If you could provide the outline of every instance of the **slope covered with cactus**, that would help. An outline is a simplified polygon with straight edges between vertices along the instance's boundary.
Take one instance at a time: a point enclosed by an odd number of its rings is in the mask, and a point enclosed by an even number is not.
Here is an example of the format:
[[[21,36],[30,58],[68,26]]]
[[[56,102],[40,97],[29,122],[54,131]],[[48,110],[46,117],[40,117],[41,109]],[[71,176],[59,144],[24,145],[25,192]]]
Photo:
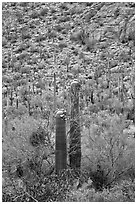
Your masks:
[[[51,201],[100,201],[134,201],[134,151],[135,99],[135,2],[2,2],[2,87],[3,135],[3,200],[8,201]],[[70,177],[74,174],[69,172],[70,179],[66,176],[65,183],[61,178],[57,178],[53,175],[55,163],[55,114],[58,109],[66,109],[66,134],[67,145],[70,141],[70,119],[73,114],[71,100],[71,84],[74,80],[78,80],[80,85],[79,96],[79,110],[76,106],[76,112],[79,112],[79,124],[78,130],[81,136],[81,156],[80,154],[81,171],[84,171],[79,179],[82,180],[80,190],[75,189],[76,178]],[[84,187],[84,182],[88,182],[88,178],[92,179],[93,185],[90,189]],[[69,163],[67,160],[67,166],[69,170]],[[105,187],[107,190],[100,192]],[[121,183],[119,188],[115,187]],[[125,178],[130,178],[126,182]]]
[[[135,14],[134,3],[115,3],[111,2],[105,3],[51,3],[3,3],[2,19],[3,29],[2,43],[3,49],[2,55],[3,77],[3,86],[8,84],[13,86],[16,88],[29,81],[34,81],[35,83],[46,82],[46,74],[51,74],[54,69],[58,74],[58,80],[61,81],[61,77],[66,77],[68,82],[72,78],[77,78],[78,72],[81,78],[89,74],[93,75],[95,79],[98,78],[105,84],[104,73],[109,71],[112,76],[111,80],[113,89],[119,86],[116,85],[117,77],[117,72],[123,72],[125,81],[132,80],[134,73],[134,63],[135,29]]]

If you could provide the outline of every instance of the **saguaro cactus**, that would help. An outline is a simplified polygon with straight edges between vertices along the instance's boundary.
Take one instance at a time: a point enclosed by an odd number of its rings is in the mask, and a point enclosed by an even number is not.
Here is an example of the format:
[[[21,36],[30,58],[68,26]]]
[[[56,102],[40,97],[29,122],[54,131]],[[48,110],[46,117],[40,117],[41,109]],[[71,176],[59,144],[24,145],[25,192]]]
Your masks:
[[[59,173],[61,170],[66,169],[67,165],[67,153],[66,136],[66,126],[65,115],[65,111],[63,110],[61,110],[56,113],[56,144],[55,142],[56,147],[54,148],[56,148],[55,153],[55,163],[56,173]]]
[[[10,95],[10,99],[9,97],[10,101],[10,105],[13,106],[14,97],[13,96],[13,90],[11,90]]]
[[[81,136],[80,132],[79,115],[79,94],[80,86],[79,82],[75,80],[71,84],[71,111],[70,128],[70,138],[69,155],[70,167],[74,169],[79,168],[80,168],[81,164]]]
[[[7,93],[7,108],[9,108],[10,101],[9,100],[9,95]]]
[[[19,98],[17,92],[16,94],[16,108],[18,109],[19,102]]]
[[[56,73],[54,73],[54,113],[56,110]]]

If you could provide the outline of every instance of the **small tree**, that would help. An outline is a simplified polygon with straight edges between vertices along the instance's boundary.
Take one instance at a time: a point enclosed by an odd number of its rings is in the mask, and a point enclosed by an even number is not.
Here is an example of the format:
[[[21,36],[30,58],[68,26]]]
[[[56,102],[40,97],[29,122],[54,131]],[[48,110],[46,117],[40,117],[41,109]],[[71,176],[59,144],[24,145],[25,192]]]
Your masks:
[[[128,175],[129,177],[128,172],[134,169],[135,162],[134,159],[135,154],[134,153],[134,138],[125,131],[126,122],[122,116],[118,116],[117,114],[111,115],[106,111],[102,111],[90,117],[89,123],[87,127],[84,131],[84,135],[82,143],[83,157],[84,167],[86,166],[85,162],[88,162],[88,166],[90,169],[90,175],[94,183],[97,188],[102,188],[110,185],[119,179],[123,176]]]

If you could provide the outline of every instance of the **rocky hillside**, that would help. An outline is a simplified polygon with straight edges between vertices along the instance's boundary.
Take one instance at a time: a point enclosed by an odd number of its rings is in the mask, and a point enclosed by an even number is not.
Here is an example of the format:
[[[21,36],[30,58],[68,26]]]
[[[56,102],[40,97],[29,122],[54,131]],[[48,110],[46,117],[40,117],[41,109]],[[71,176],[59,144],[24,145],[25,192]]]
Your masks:
[[[78,3],[69,2],[61,3],[62,2],[54,3],[32,3],[22,2],[16,3],[2,3],[2,62],[3,84],[3,92],[6,86],[7,88],[13,86],[15,89],[29,82],[38,83],[46,83],[47,79],[47,75],[51,75],[55,71],[57,75],[57,83],[61,83],[61,78],[65,78],[66,84],[71,80],[79,77],[81,79],[88,77],[92,78],[104,89],[107,83],[107,79],[109,76],[111,83],[111,89],[115,91],[118,86],[118,73],[123,73],[124,86],[126,91],[128,91],[133,87],[132,84],[134,76],[135,46],[135,3],[118,3],[110,2],[106,3],[102,2],[94,3],[90,2]]]

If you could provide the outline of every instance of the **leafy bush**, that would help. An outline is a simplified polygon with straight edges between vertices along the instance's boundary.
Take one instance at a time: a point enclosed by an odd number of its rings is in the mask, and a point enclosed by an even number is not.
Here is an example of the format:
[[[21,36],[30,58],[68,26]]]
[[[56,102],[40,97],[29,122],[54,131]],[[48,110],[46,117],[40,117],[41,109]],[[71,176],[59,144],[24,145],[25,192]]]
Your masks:
[[[28,112],[27,108],[23,105],[21,104],[20,103],[17,110],[16,107],[12,106],[7,107],[6,112],[8,118],[11,119],[16,119],[14,118],[19,117],[20,119],[20,117]],[[6,104],[7,106],[7,101]]]
[[[15,112],[15,117],[20,117],[27,113],[28,111],[26,107],[24,105],[20,104],[19,103],[18,109],[15,109],[14,114]]]
[[[52,155],[54,151],[53,146],[51,139],[50,132],[49,132],[40,126],[39,122],[34,119],[25,115],[20,118],[20,120],[16,117],[15,119],[11,121],[7,120],[4,122],[3,120],[3,148],[2,146],[3,156],[2,160],[3,164],[3,171],[5,170],[7,173],[6,178],[3,174],[3,179],[11,179],[15,180],[19,178],[26,179],[30,184],[31,185],[36,182],[35,177],[42,175],[42,171],[45,172],[49,171],[49,167],[53,165],[53,160]],[[42,170],[43,166],[43,161],[46,161],[47,163],[45,166],[45,170]],[[8,185],[7,181],[5,185]]]
[[[43,69],[44,69],[45,65],[45,63],[43,59],[38,65],[38,70]]]
[[[66,196],[66,197],[65,201],[74,202],[134,202],[135,200],[135,183],[130,181],[124,180],[126,181],[124,181],[120,183],[115,185],[113,188],[109,189],[103,189],[103,191],[96,192],[94,188],[81,188],[77,190],[76,189],[71,190]]]
[[[3,37],[2,40],[2,45],[3,47],[7,45],[7,41],[6,38]]]
[[[19,201],[17,202],[26,201],[30,201],[47,202],[51,201],[54,202],[71,201],[71,198],[67,199],[69,194],[73,188],[73,186],[75,186],[77,179],[78,174],[70,169],[64,171],[57,175],[53,173],[51,175],[50,172],[53,172],[54,168],[53,169],[53,170],[49,172],[50,173],[48,175],[44,175],[44,174],[39,177],[34,174],[33,175],[31,174],[33,181],[30,182],[30,178],[26,177],[25,177],[21,179],[12,180],[14,181],[9,180],[8,182],[8,186],[7,186],[9,190],[6,191],[6,188],[3,188],[3,201]]]
[[[85,30],[79,30],[74,32],[73,32],[70,37],[70,40],[76,42],[81,42],[79,43],[85,44],[85,40],[87,36],[86,35],[84,31]]]
[[[23,160],[27,158],[27,155],[31,156],[32,152],[33,150],[34,152],[34,148],[30,145],[29,140],[32,131],[33,131],[36,129],[37,125],[36,121],[28,118],[27,117],[25,122],[23,118],[21,120],[17,120],[19,119],[17,118],[12,121],[13,122],[8,122],[8,125],[7,130],[8,134],[7,135],[3,134],[3,164],[6,163],[12,164],[16,159],[16,161],[19,159]],[[16,130],[13,132],[11,129],[13,123]]]
[[[21,2],[19,4],[21,7],[25,7],[29,4],[26,2]]]
[[[38,108],[38,107],[42,109],[43,105],[43,103],[42,99],[39,95],[35,95],[37,96],[32,97],[30,102],[32,107],[37,108]]]
[[[23,51],[20,55],[18,55],[17,59],[22,60],[23,60],[27,58],[28,58],[29,55],[27,51]]]
[[[20,44],[15,50],[16,54],[17,53],[21,52],[26,49],[26,44],[24,43],[20,43]]]
[[[23,67],[22,66],[20,70],[21,74],[29,74],[30,72],[30,67],[31,66],[27,65]]]
[[[96,39],[88,38],[85,40],[86,46],[87,51],[91,51],[95,49],[96,47],[96,43],[97,43]]]
[[[23,40],[27,39],[31,39],[31,36],[29,32],[27,31],[22,33],[22,38]]]
[[[127,175],[129,170],[132,168],[134,169],[134,162],[135,158],[134,147],[134,138],[129,138],[127,134],[128,133],[124,133],[125,125],[125,119],[115,114],[111,115],[106,111],[102,111],[97,114],[95,114],[89,118],[89,124],[84,132],[84,136],[82,141],[83,157],[83,164],[84,168],[88,167],[90,174],[92,180],[93,178],[94,185],[96,189],[111,185],[114,182],[121,178],[125,174]],[[127,176],[130,177],[130,175]]]
[[[39,17],[39,15],[38,11],[34,10],[33,10],[30,16],[32,19],[35,19]]]
[[[46,35],[41,34],[37,36],[36,37],[36,42],[38,42],[42,41],[46,39]]]
[[[8,106],[7,105],[7,99],[5,98],[3,99],[2,100],[2,107]]]
[[[61,41],[58,46],[59,46],[59,47],[61,50],[67,47],[67,43],[65,41]]]
[[[4,75],[6,76],[2,76],[2,81],[5,83],[11,83],[13,81],[11,76],[10,76]]]
[[[40,126],[37,130],[36,132],[32,132],[32,135],[30,137],[30,142],[33,147],[36,147],[40,145],[40,144],[44,144],[44,142],[46,138],[46,133],[44,129]]]
[[[21,74],[17,72],[17,73],[14,74],[13,79],[14,80],[16,81],[20,79],[21,78]],[[16,82],[15,83],[16,85]]]
[[[18,61],[16,62],[15,62],[13,67],[13,71],[18,72],[19,72],[21,67],[21,63]]]
[[[45,16],[48,12],[48,8],[42,8],[40,11],[40,16]]]

